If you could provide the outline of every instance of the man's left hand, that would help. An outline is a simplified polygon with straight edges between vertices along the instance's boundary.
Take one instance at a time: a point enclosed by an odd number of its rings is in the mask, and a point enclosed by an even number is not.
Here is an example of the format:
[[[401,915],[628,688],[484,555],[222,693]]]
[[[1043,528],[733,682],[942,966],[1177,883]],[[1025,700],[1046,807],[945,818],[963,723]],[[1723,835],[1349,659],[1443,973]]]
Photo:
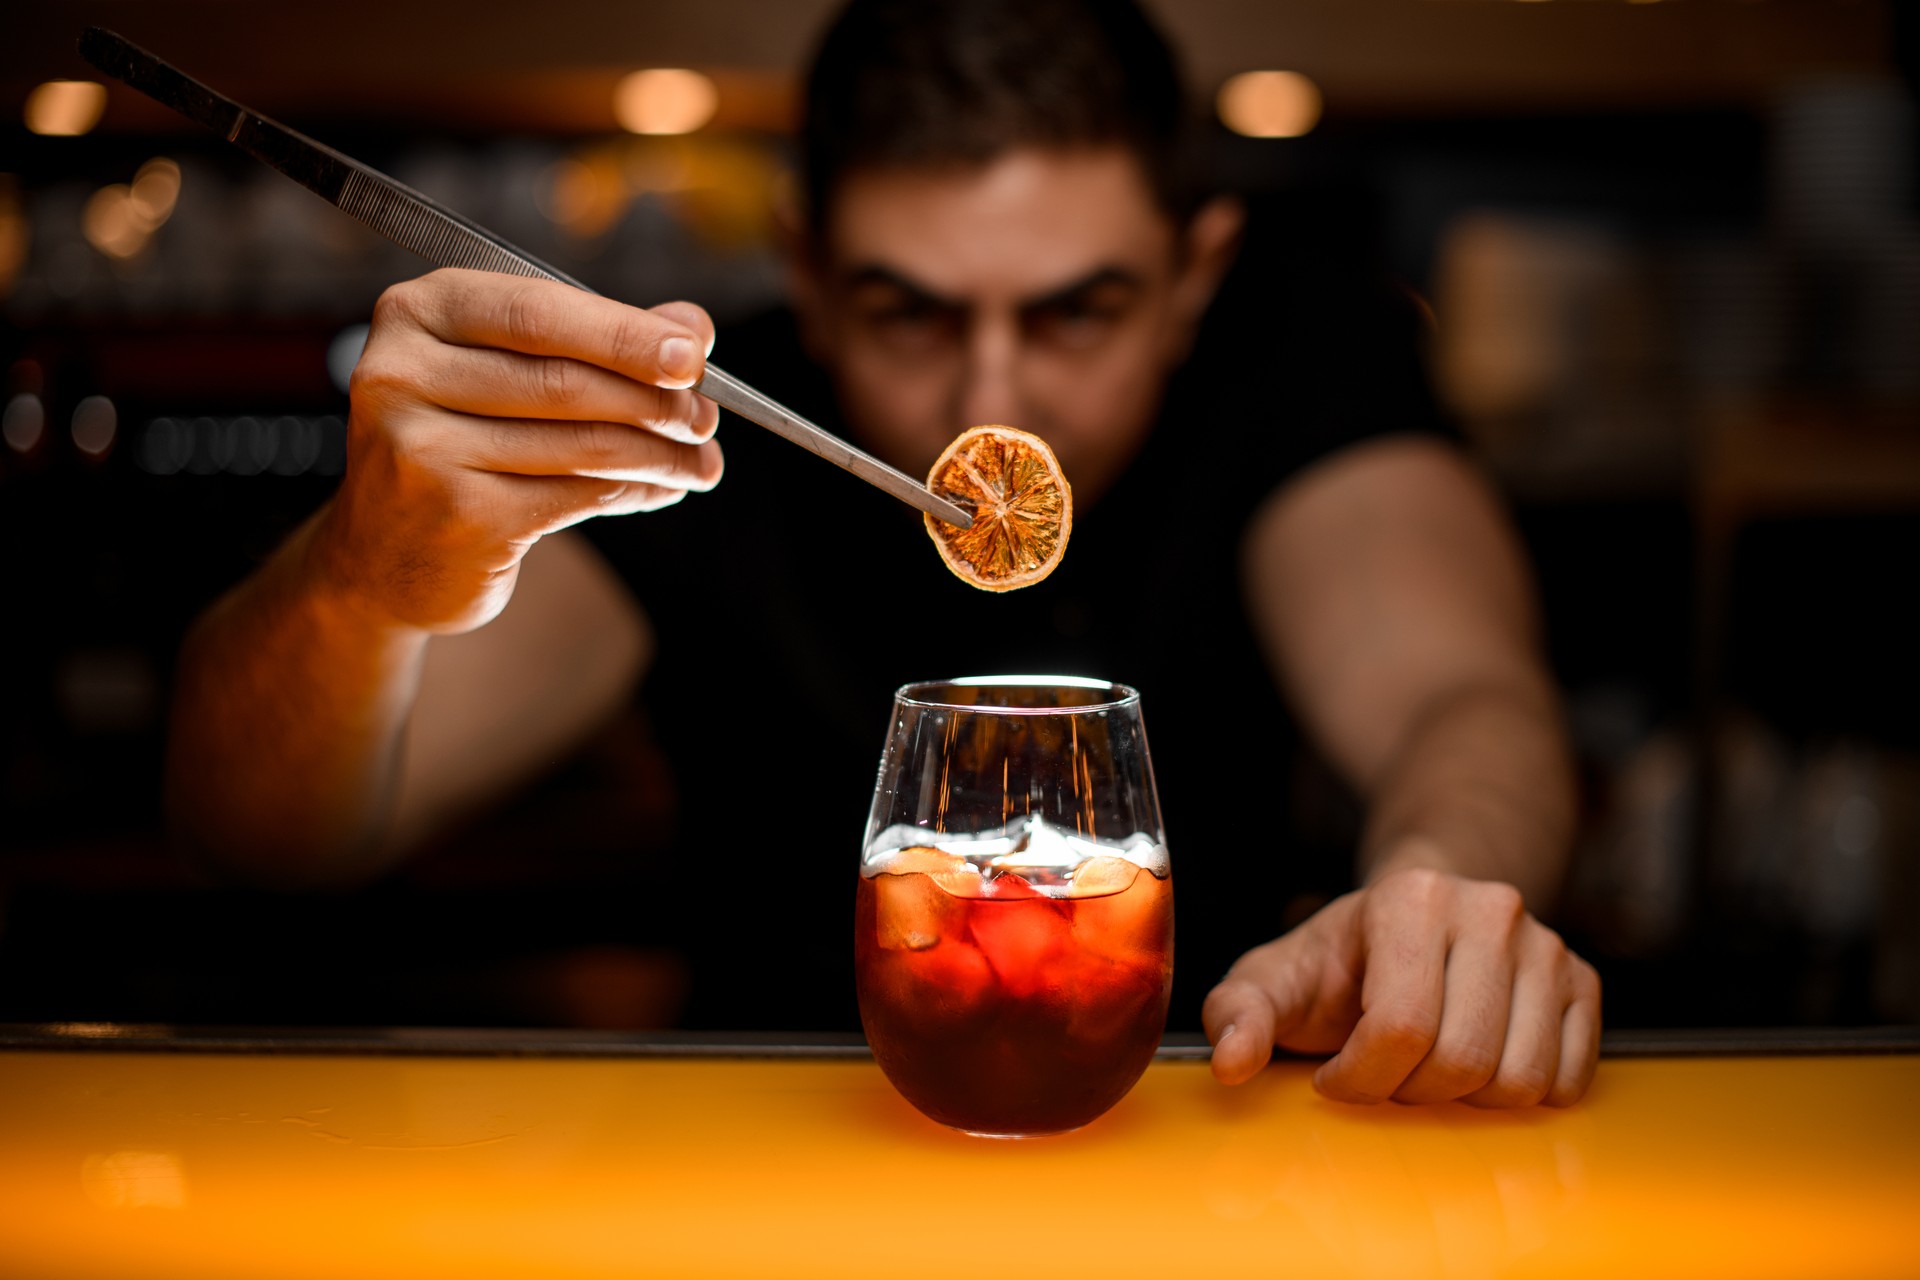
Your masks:
[[[1600,982],[1594,970],[1526,911],[1520,891],[1502,882],[1473,880],[1422,866],[1395,871],[1333,902],[1291,932],[1244,955],[1206,1000],[1203,1012],[1215,1076],[1229,1085],[1247,1081],[1267,1063],[1273,1046],[1304,1053],[1334,1055],[1315,1073],[1314,1087],[1331,1099],[1354,1103],[1463,1101],[1480,1107],[1567,1106],[1583,1096],[1596,1070],[1600,1023]]]

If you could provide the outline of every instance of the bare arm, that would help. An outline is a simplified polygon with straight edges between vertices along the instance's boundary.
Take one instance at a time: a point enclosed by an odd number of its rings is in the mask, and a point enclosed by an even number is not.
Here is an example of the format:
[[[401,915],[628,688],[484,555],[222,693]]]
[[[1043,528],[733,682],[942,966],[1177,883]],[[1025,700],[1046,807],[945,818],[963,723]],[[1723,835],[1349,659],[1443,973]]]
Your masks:
[[[563,760],[589,732],[627,700],[651,656],[651,632],[637,605],[596,551],[580,536],[567,532],[541,540],[527,555],[515,595],[494,621],[474,632],[431,640],[401,755],[395,810],[389,824],[391,848],[408,849],[489,799],[508,792]]]
[[[1490,1106],[1572,1102],[1590,1081],[1598,1043],[1599,991],[1593,972],[1527,911],[1552,901],[1565,870],[1574,812],[1573,776],[1555,697],[1540,654],[1532,593],[1518,545],[1483,483],[1453,451],[1437,443],[1398,438],[1347,449],[1301,477],[1268,503],[1249,534],[1246,559],[1249,606],[1269,657],[1314,738],[1368,799],[1369,820],[1360,855],[1366,883],[1286,936],[1249,952],[1209,998],[1205,1017],[1216,1044],[1215,1073],[1232,1082],[1256,1072],[1271,1045],[1336,1054],[1315,1077],[1318,1088],[1346,1101],[1463,1099]]]
[[[587,517],[656,509],[719,480],[714,406],[689,392],[712,334],[703,312],[679,304],[648,313],[545,282],[446,270],[387,292],[353,383],[348,468],[338,494],[257,572],[196,624],[182,652],[169,747],[168,800],[178,831],[213,861],[249,878],[282,885],[353,880],[376,873],[447,818],[542,767],[608,709],[630,684],[641,662],[645,629],[636,609],[585,544],[547,538]]]
[[[230,869],[268,883],[288,884],[360,874],[378,864],[394,797],[401,740],[425,659],[428,633],[392,624],[316,581],[310,564],[317,519],[301,527],[260,570],[208,610],[191,630],[180,655],[170,727],[166,788],[172,826],[192,848]]]
[[[1270,503],[1250,533],[1247,558],[1249,603],[1268,655],[1311,734],[1368,801],[1370,818],[1361,856],[1369,881],[1402,866],[1422,866],[1514,884],[1538,911],[1550,907],[1565,869],[1574,809],[1572,777],[1556,699],[1540,655],[1535,607],[1522,553],[1483,483],[1450,448],[1432,443],[1398,439],[1349,450]]]

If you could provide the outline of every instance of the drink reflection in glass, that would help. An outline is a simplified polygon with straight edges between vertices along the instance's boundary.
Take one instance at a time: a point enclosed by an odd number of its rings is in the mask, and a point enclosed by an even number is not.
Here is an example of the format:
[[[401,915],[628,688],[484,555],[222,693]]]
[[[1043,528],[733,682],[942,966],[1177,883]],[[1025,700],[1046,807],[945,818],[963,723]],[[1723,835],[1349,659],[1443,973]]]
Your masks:
[[[894,1086],[918,1109],[941,1124],[983,1136],[1034,1136],[1072,1131],[1102,1114],[1122,1098],[1147,1067],[1164,1027],[1172,963],[1172,902],[1168,858],[1137,692],[1125,686],[1068,677],[986,677],[906,686],[897,693],[861,860],[856,917],[856,969],[861,1018],[877,1061]]]

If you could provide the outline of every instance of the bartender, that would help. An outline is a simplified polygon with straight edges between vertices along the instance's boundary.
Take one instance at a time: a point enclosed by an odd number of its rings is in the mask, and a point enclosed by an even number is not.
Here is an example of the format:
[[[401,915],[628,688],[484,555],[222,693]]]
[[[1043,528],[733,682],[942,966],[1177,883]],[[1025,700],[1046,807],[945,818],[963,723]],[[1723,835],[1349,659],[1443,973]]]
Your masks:
[[[829,1025],[845,1020],[853,986],[844,916],[890,689],[915,678],[1050,669],[1122,680],[1141,688],[1177,872],[1179,952],[1172,1020],[1204,1024],[1220,1080],[1242,1083],[1279,1047],[1328,1056],[1315,1085],[1335,1100],[1567,1105],[1585,1092],[1597,1058],[1601,999],[1596,973],[1542,923],[1566,867],[1575,804],[1569,758],[1523,556],[1496,500],[1442,423],[1420,368],[1418,311],[1391,286],[1319,272],[1311,252],[1265,253],[1234,200],[1199,190],[1181,144],[1186,106],[1171,51],[1134,4],[1073,0],[853,0],[827,31],[808,78],[787,310],[720,336],[728,369],[913,475],[969,425],[1010,423],[1048,440],[1075,490],[1074,540],[1051,578],[1005,597],[974,591],[945,573],[908,510],[761,431],[730,431],[724,481],[715,404],[691,392],[717,339],[705,312],[684,302],[643,310],[543,281],[444,269],[385,292],[352,383],[347,471],[334,497],[198,623],[183,650],[169,757],[169,799],[182,834],[219,866],[280,887],[364,882],[549,768],[636,695],[669,756],[676,794],[674,875],[659,887],[694,969],[693,1022]],[[1366,806],[1352,886],[1288,929],[1300,871],[1290,843],[1289,782],[1302,749],[1330,761]]]

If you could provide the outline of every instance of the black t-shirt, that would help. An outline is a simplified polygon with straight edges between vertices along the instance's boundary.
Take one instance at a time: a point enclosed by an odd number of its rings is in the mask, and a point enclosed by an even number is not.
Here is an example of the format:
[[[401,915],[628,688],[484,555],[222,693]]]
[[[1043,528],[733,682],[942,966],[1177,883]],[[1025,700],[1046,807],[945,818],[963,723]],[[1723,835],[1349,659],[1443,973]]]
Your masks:
[[[1155,429],[1117,484],[1077,518],[1065,559],[1045,582],[1005,595],[976,591],[946,571],[914,511],[764,430],[729,416],[720,433],[728,464],[722,485],[662,513],[591,522],[584,529],[631,586],[657,629],[657,655],[640,696],[670,763],[678,802],[671,912],[694,968],[691,1026],[854,1029],[851,923],[859,846],[896,687],[915,680],[1008,672],[1083,674],[1139,688],[1174,869],[1177,922],[1173,1029],[1198,1028],[1200,1000],[1239,953],[1278,934],[1285,902],[1310,883],[1289,833],[1297,734],[1242,609],[1240,544],[1254,510],[1289,478],[1337,448],[1386,433],[1443,431],[1418,358],[1419,321],[1411,301],[1388,287],[1324,289],[1241,276],[1211,309],[1190,359],[1170,382]],[[801,354],[791,317],[781,312],[722,334],[714,356],[725,368],[832,430],[844,432],[828,379]]]

